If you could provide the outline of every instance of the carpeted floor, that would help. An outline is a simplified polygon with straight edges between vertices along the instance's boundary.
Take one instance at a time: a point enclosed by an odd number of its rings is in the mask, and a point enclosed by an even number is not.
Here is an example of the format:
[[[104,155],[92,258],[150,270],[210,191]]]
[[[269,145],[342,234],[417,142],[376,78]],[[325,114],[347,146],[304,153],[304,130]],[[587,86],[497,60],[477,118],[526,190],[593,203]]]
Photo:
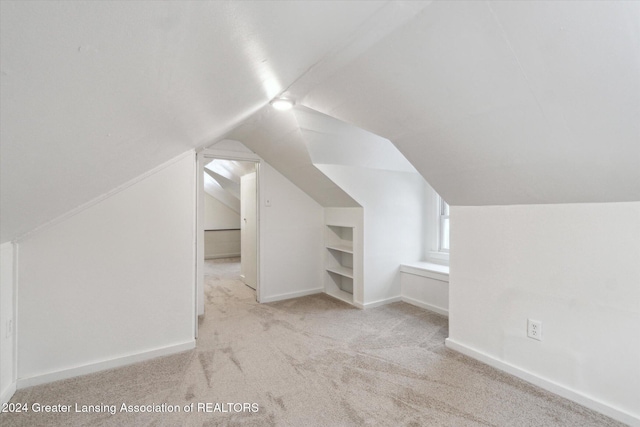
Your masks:
[[[200,324],[200,335],[195,350],[134,365],[18,391],[11,402],[71,405],[73,412],[76,405],[114,405],[115,413],[44,413],[1,414],[1,426],[179,426],[241,425],[246,426],[347,426],[358,425],[399,426],[613,426],[621,424],[445,348],[444,340],[447,335],[447,319],[411,305],[399,303],[362,311],[323,295],[316,295],[280,302],[260,305],[255,302],[255,292],[238,281],[239,268],[237,260],[207,261],[206,316]],[[121,411],[122,402],[128,405],[179,405],[180,413],[130,413]],[[184,412],[192,402],[193,412]]]

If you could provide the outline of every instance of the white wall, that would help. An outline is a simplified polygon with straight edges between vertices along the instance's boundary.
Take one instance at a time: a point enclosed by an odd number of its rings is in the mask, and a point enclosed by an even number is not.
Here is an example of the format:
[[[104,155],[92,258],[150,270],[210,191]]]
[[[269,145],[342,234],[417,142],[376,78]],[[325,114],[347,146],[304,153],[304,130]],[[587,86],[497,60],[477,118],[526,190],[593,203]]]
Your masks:
[[[340,165],[316,165],[320,169],[362,206],[364,210],[364,242],[363,283],[364,289],[363,302],[365,307],[400,297],[401,291],[399,267],[402,263],[421,260],[424,252],[424,210],[425,180],[416,173],[400,172]]]
[[[322,277],[323,267],[323,208],[315,201],[267,163],[262,161],[260,173],[261,177],[260,237],[261,241],[260,268],[260,301],[265,302],[323,291]],[[266,206],[268,200],[271,206]]]
[[[449,253],[438,252],[440,244],[439,239],[440,207],[439,203],[440,197],[436,191],[425,181],[425,213],[424,217],[425,243],[423,260],[430,262],[448,265],[449,261]]]
[[[12,243],[8,242],[0,246],[0,404],[8,401],[13,394],[16,386],[15,371],[15,335],[13,332],[15,329],[15,304],[14,299],[15,295],[14,282],[14,247]],[[12,326],[8,327],[11,321]]]
[[[20,242],[18,320],[18,387],[81,373],[85,364],[104,367],[142,357],[193,347],[195,312],[194,277],[195,255],[195,154],[190,151],[159,167],[132,185],[82,210],[64,220],[39,231]]]
[[[450,344],[491,362],[496,361],[515,368],[515,372],[546,380],[545,386],[554,383],[560,387],[555,391],[631,424],[640,424],[640,202],[625,203],[477,207],[452,207],[450,298]],[[543,323],[543,341],[539,342],[526,337],[527,317]]]
[[[205,230],[204,237],[204,255],[205,259],[221,258],[240,256],[240,215],[218,200],[205,192],[204,195],[204,226]],[[219,230],[217,231],[205,231],[207,230]],[[228,231],[219,231],[221,230],[230,230]]]
[[[400,276],[402,297],[402,300],[409,303],[443,315],[448,317],[449,299],[449,290],[448,277],[446,281],[436,277],[447,277],[442,274],[434,274],[431,272],[403,266]]]
[[[204,195],[204,224],[205,230],[228,229],[240,229],[240,215],[213,197],[206,193]]]

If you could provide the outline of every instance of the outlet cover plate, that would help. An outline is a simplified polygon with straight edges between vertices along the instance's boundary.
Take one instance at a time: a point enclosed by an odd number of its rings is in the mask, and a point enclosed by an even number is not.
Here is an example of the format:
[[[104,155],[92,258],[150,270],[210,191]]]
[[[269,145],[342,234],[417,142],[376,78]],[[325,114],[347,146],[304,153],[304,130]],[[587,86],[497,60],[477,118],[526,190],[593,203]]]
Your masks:
[[[540,321],[535,320],[531,319],[527,319],[527,336],[530,338],[540,341],[542,341],[542,322]]]

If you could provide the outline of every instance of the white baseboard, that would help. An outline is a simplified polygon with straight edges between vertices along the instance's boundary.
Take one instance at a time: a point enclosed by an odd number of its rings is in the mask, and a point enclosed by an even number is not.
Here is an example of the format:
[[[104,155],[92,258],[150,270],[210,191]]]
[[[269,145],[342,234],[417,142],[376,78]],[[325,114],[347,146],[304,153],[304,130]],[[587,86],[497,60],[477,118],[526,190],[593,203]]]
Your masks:
[[[367,303],[362,304],[362,308],[367,309],[376,307],[392,303],[401,301],[403,297],[399,296],[395,296],[397,297],[393,297],[375,301]]]
[[[449,313],[448,310],[434,305],[429,304],[407,296],[402,296],[402,301],[415,306],[437,313],[444,316],[449,317]]]
[[[521,368],[499,360],[487,354],[457,342],[447,337],[446,342],[446,348],[454,350],[488,365],[515,376],[521,379],[574,402],[631,426],[640,426],[640,417],[619,409],[567,387],[547,379],[538,376]]]
[[[262,296],[259,302],[264,303],[272,302],[284,300],[301,297],[309,295],[316,294],[324,292],[324,288],[317,288],[313,289],[307,290],[287,293],[270,296]]]
[[[88,374],[94,373],[105,370],[124,366],[158,357],[174,354],[190,350],[195,348],[195,339],[184,343],[161,348],[95,363],[36,376],[18,379],[17,384],[17,389],[21,389],[25,388]]]
[[[1,405],[8,402],[16,391],[17,389],[17,384],[13,381],[0,395],[0,405]]]

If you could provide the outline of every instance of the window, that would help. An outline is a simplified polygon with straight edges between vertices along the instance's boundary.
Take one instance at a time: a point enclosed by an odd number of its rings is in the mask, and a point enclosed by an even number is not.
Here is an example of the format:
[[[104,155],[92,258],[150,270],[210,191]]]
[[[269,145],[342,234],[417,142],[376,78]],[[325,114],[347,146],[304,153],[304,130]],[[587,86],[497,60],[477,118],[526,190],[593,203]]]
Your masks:
[[[450,226],[450,209],[448,204],[430,187],[428,187],[425,200],[426,202],[426,246],[425,261],[429,262],[448,265],[449,261],[450,247],[450,240],[449,236]]]
[[[448,253],[450,248],[449,243],[449,205],[440,197],[438,197],[439,201],[439,213],[438,236],[439,243],[438,246],[438,251]]]

